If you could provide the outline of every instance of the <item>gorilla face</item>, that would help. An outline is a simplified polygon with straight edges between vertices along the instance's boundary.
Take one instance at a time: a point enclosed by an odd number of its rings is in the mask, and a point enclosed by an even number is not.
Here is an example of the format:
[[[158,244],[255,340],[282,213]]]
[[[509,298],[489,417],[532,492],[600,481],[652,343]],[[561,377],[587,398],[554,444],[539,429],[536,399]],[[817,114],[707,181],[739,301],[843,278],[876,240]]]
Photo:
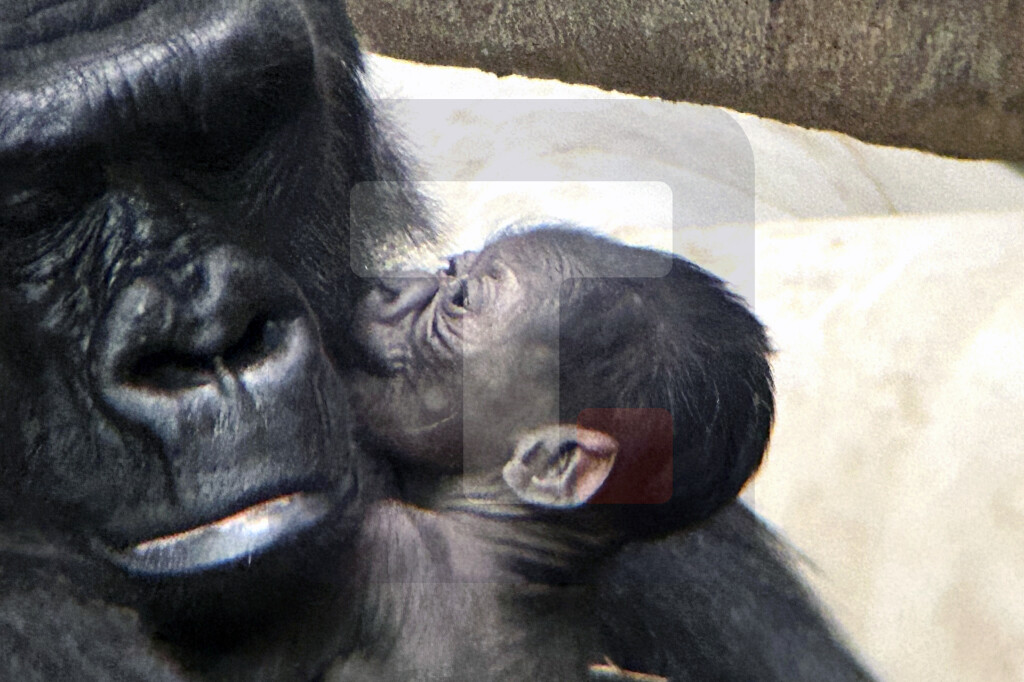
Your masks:
[[[380,145],[358,82],[359,56],[341,6],[312,0],[114,1],[0,0],[0,391],[0,520],[64,536],[137,572],[159,575],[192,572],[260,552],[330,516],[354,514],[369,486],[349,445],[347,399],[335,367],[346,363],[348,307],[359,285],[349,261],[372,265],[369,251],[407,240],[408,229],[423,229],[408,198],[395,195],[376,215],[361,216],[372,228],[349,248],[348,195],[354,183],[397,177],[391,155]]]

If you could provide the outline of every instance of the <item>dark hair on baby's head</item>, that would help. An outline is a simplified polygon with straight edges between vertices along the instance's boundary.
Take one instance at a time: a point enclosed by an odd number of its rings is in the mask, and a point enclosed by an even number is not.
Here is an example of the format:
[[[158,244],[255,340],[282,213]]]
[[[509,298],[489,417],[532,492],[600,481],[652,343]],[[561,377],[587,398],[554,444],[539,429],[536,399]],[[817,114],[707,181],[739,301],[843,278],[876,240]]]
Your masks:
[[[652,487],[662,482],[672,501],[653,507],[621,510],[645,523],[670,527],[703,519],[734,498],[763,460],[774,417],[773,382],[769,363],[770,345],[764,328],[742,300],[727,289],[724,282],[685,259],[653,250],[630,247],[585,232],[560,229],[556,240],[573,276],[563,282],[560,295],[559,362],[561,420],[613,433],[623,447],[625,477],[608,479],[603,502],[664,501]],[[663,443],[666,457],[651,451]],[[671,458],[666,454],[671,439]]]

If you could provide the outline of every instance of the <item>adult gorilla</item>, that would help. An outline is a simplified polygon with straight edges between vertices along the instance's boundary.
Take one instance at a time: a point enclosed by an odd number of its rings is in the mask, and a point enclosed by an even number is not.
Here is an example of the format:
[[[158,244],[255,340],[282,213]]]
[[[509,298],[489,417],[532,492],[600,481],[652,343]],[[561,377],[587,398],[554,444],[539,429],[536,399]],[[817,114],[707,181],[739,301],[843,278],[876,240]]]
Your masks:
[[[347,539],[368,499],[385,491],[382,475],[350,449],[346,393],[336,371],[346,362],[345,331],[360,277],[350,267],[430,233],[411,200],[395,189],[357,231],[368,239],[350,241],[348,194],[356,182],[398,177],[396,163],[378,136],[359,82],[360,54],[341,4],[317,0],[0,0],[0,662],[0,678],[86,679],[109,660],[95,678],[155,678],[165,666],[83,651],[80,640],[146,643],[132,613],[107,605],[115,601],[144,610],[190,667],[220,677],[223,665],[240,679],[309,679],[339,647],[343,624],[331,621],[338,609],[309,607],[340,595]]]

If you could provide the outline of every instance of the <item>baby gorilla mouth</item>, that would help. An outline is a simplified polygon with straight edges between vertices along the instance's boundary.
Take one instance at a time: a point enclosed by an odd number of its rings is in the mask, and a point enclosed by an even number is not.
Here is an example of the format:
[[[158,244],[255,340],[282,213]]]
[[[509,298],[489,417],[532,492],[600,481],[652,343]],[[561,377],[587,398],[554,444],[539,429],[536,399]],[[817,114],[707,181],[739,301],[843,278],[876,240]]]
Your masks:
[[[282,540],[314,525],[324,518],[331,509],[330,500],[326,494],[300,492],[280,496],[254,505],[216,521],[183,531],[145,541],[122,550],[108,552],[117,564],[134,573],[144,575],[169,575],[191,573],[257,555]]]

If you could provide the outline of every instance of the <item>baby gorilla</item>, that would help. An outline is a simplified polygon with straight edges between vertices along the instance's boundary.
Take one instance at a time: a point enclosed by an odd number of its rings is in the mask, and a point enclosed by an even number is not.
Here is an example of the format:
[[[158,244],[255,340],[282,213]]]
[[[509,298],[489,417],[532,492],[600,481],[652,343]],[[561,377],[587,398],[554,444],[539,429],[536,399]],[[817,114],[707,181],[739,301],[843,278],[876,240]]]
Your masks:
[[[576,229],[547,228],[500,237],[478,254],[462,254],[440,273],[407,273],[384,282],[361,303],[355,325],[371,371],[356,377],[354,398],[365,443],[403,461],[402,497],[420,504],[385,503],[376,508],[362,535],[363,548],[370,605],[357,627],[361,644],[326,680],[476,680],[484,669],[493,680],[662,679],[628,675],[604,660],[610,644],[594,571],[628,541],[666,535],[706,517],[734,498],[761,461],[772,423],[773,395],[764,328],[720,280],[679,257],[626,246]]]
[[[523,501],[546,507],[573,507],[585,503],[619,503],[600,514],[628,524],[633,535],[641,528],[671,530],[704,518],[734,498],[761,461],[773,419],[773,392],[765,330],[739,298],[729,292],[722,281],[684,259],[661,252],[627,246],[577,229],[545,228],[500,237],[480,252],[452,258],[448,269],[433,275],[412,273],[383,282],[360,306],[355,331],[374,371],[356,380],[355,400],[364,442],[414,465],[460,473],[466,485],[487,484],[503,466],[505,480]]]

